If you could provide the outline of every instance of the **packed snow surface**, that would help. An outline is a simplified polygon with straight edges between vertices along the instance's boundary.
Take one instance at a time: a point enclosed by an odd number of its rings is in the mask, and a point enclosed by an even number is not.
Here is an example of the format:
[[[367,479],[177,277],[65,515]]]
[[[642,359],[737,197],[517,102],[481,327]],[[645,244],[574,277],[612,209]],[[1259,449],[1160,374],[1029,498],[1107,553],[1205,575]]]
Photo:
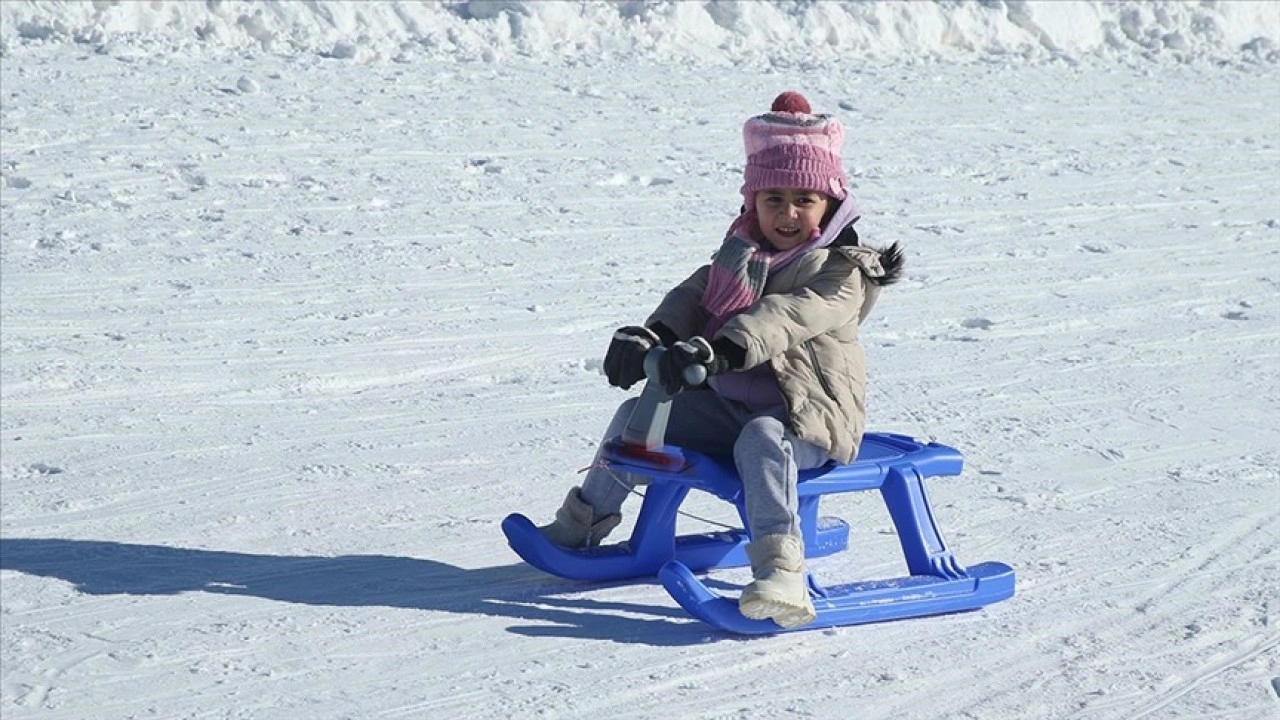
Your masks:
[[[19,718],[868,718],[948,720],[1270,718],[1280,713],[1280,129],[1275,3],[109,3],[3,2],[0,21],[0,717]],[[871,428],[945,442],[965,452],[965,473],[929,483],[937,520],[962,563],[1002,560],[1019,573],[1015,598],[966,614],[739,640],[690,619],[655,582],[580,584],[546,576],[516,561],[498,526],[510,511],[549,520],[625,392],[606,386],[599,365],[612,328],[643,319],[665,291],[710,256],[739,205],[741,123],[789,88],[848,125],[845,162],[866,215],[858,226],[869,244],[905,243],[908,269],[865,324]],[[828,497],[823,510],[853,524],[851,550],[811,563],[830,584],[903,574],[889,515],[873,493]],[[729,506],[694,495],[683,533],[734,520]],[[708,582],[732,596],[748,574],[713,572]]]

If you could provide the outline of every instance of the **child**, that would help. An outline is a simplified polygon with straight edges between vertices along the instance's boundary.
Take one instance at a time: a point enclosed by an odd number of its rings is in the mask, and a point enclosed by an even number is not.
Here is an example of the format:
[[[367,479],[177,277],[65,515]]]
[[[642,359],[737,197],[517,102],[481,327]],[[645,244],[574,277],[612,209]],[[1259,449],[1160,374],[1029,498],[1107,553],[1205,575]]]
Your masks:
[[[644,378],[643,358],[654,345],[667,346],[659,381],[673,396],[666,442],[713,455],[732,456],[742,480],[750,541],[747,549],[754,580],[741,594],[738,608],[749,619],[769,618],[785,628],[806,624],[816,617],[805,579],[804,549],[797,511],[797,472],[833,460],[848,464],[855,456],[865,427],[865,359],[856,334],[882,287],[898,279],[903,259],[897,244],[882,252],[860,246],[852,225],[859,217],[839,158],[845,128],[828,115],[813,115],[804,96],[787,91],[776,98],[769,113],[748,119],[743,129],[747,157],[742,210],[712,261],[669,292],[643,327],[624,327],[615,332],[603,365],[610,384],[626,389]],[[620,523],[622,502],[641,478],[593,466],[580,488],[573,488],[551,524],[539,528],[553,543],[574,548],[593,547]],[[685,388],[683,368],[701,362],[710,376],[704,386]],[[620,434],[636,403],[635,397],[621,405],[604,437]]]

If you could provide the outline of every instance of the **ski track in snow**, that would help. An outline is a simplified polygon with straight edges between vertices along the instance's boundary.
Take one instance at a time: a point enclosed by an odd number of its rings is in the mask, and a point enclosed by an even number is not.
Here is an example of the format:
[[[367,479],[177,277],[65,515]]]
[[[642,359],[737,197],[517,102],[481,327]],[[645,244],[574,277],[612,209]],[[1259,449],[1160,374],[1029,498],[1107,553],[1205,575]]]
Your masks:
[[[2,500],[0,713],[6,718],[516,717],[1225,718],[1252,720],[1276,713],[1280,515],[1280,320],[1280,135],[1273,117],[1280,93],[1275,67],[1023,67],[999,63],[757,72],[629,66],[346,64],[322,58],[135,56],[68,46],[27,49],[3,61]],[[623,394],[604,385],[599,360],[610,329],[642,318],[668,288],[707,258],[737,207],[741,122],[784,88],[799,88],[849,124],[846,160],[864,208],[863,235],[870,243],[906,242],[908,270],[866,324],[872,428],[941,440],[966,452],[966,473],[929,485],[941,527],[962,562],[1004,560],[1020,573],[1016,598],[974,613],[748,640],[722,636],[686,617],[654,582],[588,586],[547,577],[517,563],[498,527],[508,511],[549,518]],[[852,551],[813,563],[823,577],[856,579],[902,572],[887,514],[876,497],[846,494],[823,507],[854,522]],[[689,512],[724,521],[726,508],[692,497]],[[746,581],[742,570],[714,574],[726,588]]]

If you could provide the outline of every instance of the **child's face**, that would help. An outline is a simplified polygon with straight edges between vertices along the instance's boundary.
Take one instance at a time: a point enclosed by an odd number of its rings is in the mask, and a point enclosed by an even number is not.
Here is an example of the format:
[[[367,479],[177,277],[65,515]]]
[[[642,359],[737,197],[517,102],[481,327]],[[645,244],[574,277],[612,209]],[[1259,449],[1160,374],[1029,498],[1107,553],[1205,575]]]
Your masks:
[[[784,189],[764,189],[755,194],[755,209],[762,234],[776,249],[785,251],[796,247],[808,241],[819,226],[831,200],[824,194],[808,190]]]

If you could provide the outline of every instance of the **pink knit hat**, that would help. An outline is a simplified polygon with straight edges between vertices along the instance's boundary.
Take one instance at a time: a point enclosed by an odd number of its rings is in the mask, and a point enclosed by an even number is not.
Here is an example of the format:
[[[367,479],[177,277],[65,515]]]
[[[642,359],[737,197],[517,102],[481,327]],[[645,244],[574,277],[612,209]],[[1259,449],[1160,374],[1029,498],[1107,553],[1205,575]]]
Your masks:
[[[838,120],[826,115],[813,115],[807,100],[797,92],[784,92],[775,99],[769,113],[750,118],[742,128],[747,159],[741,191],[750,208],[757,190],[773,188],[805,189],[823,193],[841,201],[846,197],[848,180],[842,167],[840,154],[844,136],[844,127]]]

